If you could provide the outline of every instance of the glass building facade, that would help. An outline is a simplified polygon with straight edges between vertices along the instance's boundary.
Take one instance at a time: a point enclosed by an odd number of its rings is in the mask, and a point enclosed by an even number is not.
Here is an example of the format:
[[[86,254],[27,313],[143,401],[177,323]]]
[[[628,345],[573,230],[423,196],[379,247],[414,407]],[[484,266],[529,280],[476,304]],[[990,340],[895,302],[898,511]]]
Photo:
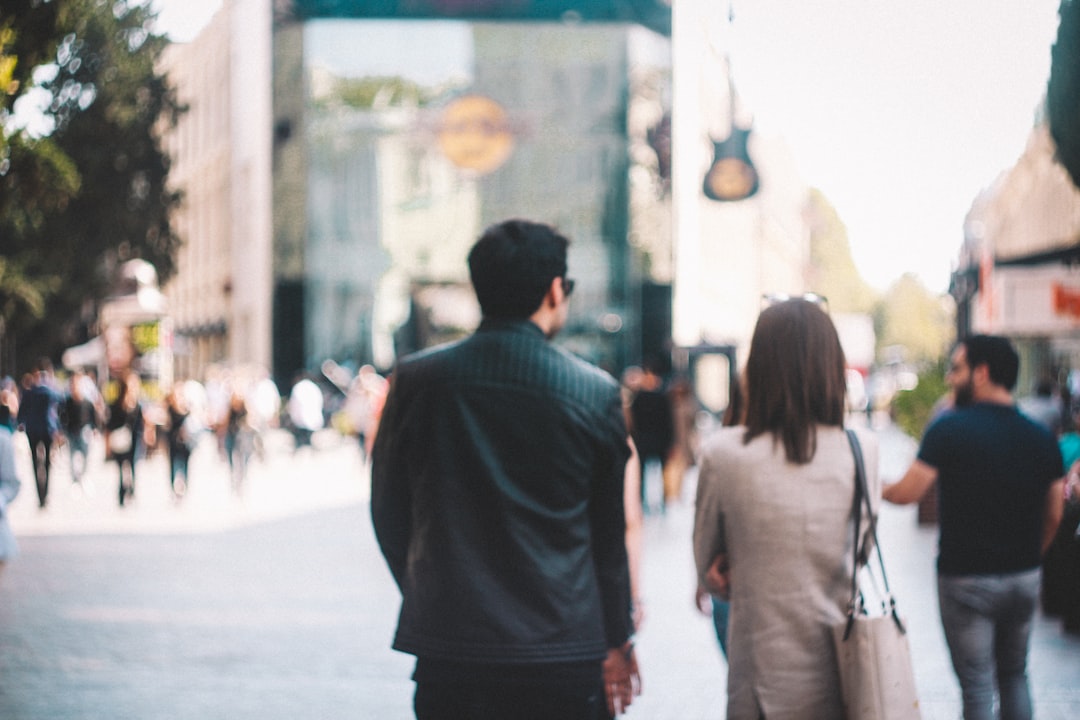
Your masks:
[[[369,363],[386,371],[400,355],[468,334],[480,320],[468,278],[466,253],[486,226],[515,216],[553,224],[571,239],[570,274],[577,281],[569,323],[558,340],[583,357],[616,372],[639,358],[641,337],[640,264],[630,245],[630,139],[627,127],[633,26],[623,24],[353,19],[338,18],[283,25],[275,30],[273,361],[278,384],[288,382],[295,371],[316,368],[326,359],[353,366]]]

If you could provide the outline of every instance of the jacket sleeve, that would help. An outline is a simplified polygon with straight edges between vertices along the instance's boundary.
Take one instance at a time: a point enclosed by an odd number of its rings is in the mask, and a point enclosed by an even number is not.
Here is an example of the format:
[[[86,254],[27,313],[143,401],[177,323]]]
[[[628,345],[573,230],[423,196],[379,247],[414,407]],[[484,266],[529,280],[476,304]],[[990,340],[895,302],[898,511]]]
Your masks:
[[[405,578],[409,540],[411,533],[411,495],[406,454],[408,443],[406,436],[407,424],[403,421],[406,414],[406,401],[399,377],[392,379],[372,452],[371,515],[377,541],[398,587],[402,590]]]
[[[717,481],[715,463],[706,455],[700,463],[695,505],[695,519],[693,531],[693,547],[695,564],[699,584],[704,585],[705,574],[716,555],[726,552],[724,533],[724,521],[717,491]]]
[[[630,454],[620,397],[615,391],[604,418],[607,446],[604,460],[598,470],[591,511],[593,529],[594,555],[600,587],[606,640],[609,648],[621,647],[633,633],[632,605],[625,531],[625,503],[623,490],[626,464]]]

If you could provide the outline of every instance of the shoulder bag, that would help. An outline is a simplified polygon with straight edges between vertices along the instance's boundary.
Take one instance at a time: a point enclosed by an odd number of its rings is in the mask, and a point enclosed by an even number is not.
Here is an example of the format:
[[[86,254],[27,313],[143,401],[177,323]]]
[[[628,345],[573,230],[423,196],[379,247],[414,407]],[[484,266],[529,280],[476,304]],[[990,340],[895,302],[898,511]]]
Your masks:
[[[865,465],[857,436],[851,429],[846,431],[855,459],[856,472],[853,508],[854,522],[854,558],[851,599],[845,621],[831,628],[837,656],[846,717],[850,720],[918,720],[921,716],[905,625],[900,616],[888,585],[882,553],[876,534],[876,520],[871,507],[866,482]],[[863,574],[868,575],[876,593],[881,599],[881,611],[870,615],[860,581]],[[884,590],[877,588],[868,558],[871,552],[877,552]],[[864,506],[869,520],[869,529],[860,546],[861,524]]]

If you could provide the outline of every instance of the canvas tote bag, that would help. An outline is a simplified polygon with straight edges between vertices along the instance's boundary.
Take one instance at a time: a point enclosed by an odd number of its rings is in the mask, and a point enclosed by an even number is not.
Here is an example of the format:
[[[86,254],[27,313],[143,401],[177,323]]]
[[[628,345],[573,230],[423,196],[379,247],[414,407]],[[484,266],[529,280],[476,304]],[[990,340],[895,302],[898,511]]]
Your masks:
[[[876,534],[876,522],[869,502],[863,456],[857,437],[852,430],[846,430],[856,463],[855,495],[853,505],[855,535],[852,595],[845,621],[832,628],[837,657],[846,716],[848,720],[919,720],[921,716],[905,625],[900,617],[886,578],[883,558]],[[863,576],[873,587],[873,591],[881,600],[881,610],[870,615],[862,585]],[[883,588],[876,587],[868,557],[869,552],[877,552]],[[862,512],[864,505],[869,519],[869,530],[860,549],[860,536]],[[873,549],[866,547],[872,539]]]

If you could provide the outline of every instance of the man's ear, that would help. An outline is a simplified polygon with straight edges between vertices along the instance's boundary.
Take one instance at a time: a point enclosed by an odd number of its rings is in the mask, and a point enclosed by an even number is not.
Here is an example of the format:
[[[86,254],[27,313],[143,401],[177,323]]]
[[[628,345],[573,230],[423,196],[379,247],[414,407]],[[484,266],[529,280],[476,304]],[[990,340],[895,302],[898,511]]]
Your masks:
[[[551,281],[544,297],[544,305],[554,308],[559,305],[560,294],[562,291],[561,278],[555,276]]]

